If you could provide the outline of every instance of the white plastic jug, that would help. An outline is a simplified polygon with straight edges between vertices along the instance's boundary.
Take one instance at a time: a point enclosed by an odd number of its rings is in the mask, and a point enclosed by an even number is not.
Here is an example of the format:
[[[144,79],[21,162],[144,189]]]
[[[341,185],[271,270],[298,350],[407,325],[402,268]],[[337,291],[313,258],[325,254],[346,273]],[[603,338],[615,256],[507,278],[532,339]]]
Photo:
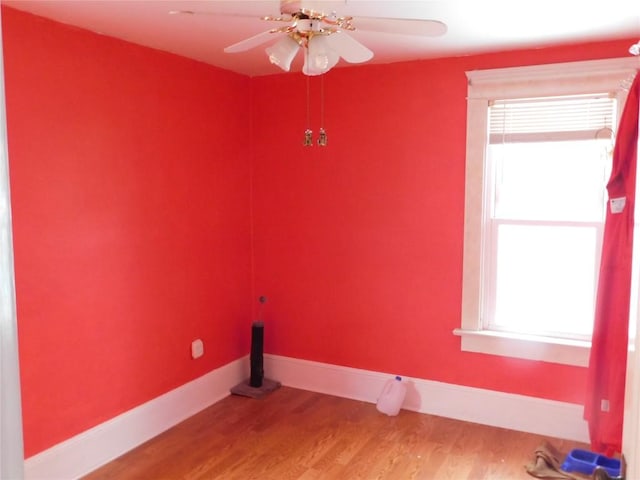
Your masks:
[[[388,380],[384,387],[378,400],[376,408],[380,412],[390,416],[398,415],[405,398],[406,392],[406,385],[402,382],[402,378],[396,375],[395,379]]]

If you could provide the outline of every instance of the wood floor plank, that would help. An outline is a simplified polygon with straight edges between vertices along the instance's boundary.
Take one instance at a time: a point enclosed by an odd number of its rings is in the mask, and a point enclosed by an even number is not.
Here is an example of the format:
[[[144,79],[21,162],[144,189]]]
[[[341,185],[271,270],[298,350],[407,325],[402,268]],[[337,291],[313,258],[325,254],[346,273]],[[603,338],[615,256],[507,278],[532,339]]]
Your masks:
[[[532,461],[534,449],[545,439],[566,453],[572,448],[589,448],[583,444],[437,417],[403,410],[398,416],[390,417],[379,413],[372,404],[290,388],[282,387],[260,401],[232,395],[86,476],[83,480],[235,480],[307,480],[356,479],[405,480],[437,479],[441,480],[530,479],[523,466]]]

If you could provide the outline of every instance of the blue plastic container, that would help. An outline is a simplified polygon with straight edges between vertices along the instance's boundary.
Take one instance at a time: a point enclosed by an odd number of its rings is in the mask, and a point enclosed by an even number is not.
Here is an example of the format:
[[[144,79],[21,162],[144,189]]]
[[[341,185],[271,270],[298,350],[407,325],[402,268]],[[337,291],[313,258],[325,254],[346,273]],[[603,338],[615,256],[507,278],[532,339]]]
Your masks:
[[[570,451],[562,465],[562,470],[569,472],[577,472],[589,475],[598,467],[604,468],[611,477],[616,477],[620,476],[621,464],[620,460],[608,457],[586,450],[575,449]]]

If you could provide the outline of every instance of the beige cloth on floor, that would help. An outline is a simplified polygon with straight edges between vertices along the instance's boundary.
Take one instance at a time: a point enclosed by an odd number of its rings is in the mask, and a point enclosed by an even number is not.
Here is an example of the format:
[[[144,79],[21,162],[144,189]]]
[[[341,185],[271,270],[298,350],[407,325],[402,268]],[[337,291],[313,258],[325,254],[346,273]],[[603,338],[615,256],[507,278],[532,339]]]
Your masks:
[[[535,451],[535,459],[532,464],[525,466],[526,471],[531,475],[538,478],[579,480],[585,478],[576,476],[561,470],[562,461],[564,457],[554,446],[547,442],[543,442]]]

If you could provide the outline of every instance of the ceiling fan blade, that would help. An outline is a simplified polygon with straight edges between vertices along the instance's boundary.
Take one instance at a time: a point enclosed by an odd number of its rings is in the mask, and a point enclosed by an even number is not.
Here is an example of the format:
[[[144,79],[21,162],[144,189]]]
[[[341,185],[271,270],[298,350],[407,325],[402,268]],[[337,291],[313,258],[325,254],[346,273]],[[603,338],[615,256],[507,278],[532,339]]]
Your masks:
[[[344,60],[350,63],[361,63],[370,60],[373,56],[373,52],[345,32],[341,31],[337,31],[337,32],[327,36],[326,39],[327,45],[340,55]]]
[[[278,15],[280,12],[280,0],[239,0],[192,1],[178,0],[178,1],[166,2],[170,7],[176,7],[167,13],[174,15],[200,15],[254,18],[261,18],[267,15]]]
[[[243,40],[227,47],[223,49],[225,53],[235,53],[245,51],[253,48],[263,44],[274,38],[272,34],[275,30],[268,30]]]
[[[434,37],[444,35],[447,30],[447,25],[437,20],[419,19],[389,18],[375,17],[363,17],[359,16],[355,18],[353,23],[357,30],[406,35]]]

